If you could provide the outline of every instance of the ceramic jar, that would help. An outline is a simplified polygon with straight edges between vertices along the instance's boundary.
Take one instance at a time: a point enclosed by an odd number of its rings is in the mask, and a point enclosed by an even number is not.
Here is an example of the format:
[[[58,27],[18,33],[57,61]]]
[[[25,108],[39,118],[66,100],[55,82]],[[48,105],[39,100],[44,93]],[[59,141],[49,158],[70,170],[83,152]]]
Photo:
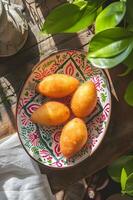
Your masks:
[[[10,5],[6,6],[3,4],[1,0],[0,1],[0,57],[3,57],[10,56],[15,54],[22,48],[26,41],[28,34],[28,26],[26,21],[22,13],[18,8],[14,8],[11,6]]]

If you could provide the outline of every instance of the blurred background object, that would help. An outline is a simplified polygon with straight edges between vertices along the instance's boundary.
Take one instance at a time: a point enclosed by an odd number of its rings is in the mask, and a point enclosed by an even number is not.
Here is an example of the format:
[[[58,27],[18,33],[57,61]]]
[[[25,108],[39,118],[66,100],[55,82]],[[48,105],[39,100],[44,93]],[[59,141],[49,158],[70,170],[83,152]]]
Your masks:
[[[14,4],[10,3],[10,1],[8,0],[9,1],[0,0],[0,57],[4,57],[13,55],[17,53],[23,46],[25,43],[27,39],[28,33],[28,25],[24,16],[22,12],[23,8]]]

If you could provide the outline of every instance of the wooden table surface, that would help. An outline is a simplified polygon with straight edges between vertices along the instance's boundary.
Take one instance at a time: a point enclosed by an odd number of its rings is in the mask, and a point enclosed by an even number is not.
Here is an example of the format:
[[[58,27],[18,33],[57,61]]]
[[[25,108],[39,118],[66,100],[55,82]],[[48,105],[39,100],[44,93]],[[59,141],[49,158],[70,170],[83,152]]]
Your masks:
[[[27,41],[23,49],[19,51],[16,55],[6,58],[0,58],[0,139],[15,132],[16,128],[15,121],[15,113],[17,98],[18,94],[23,82],[36,64],[45,57],[46,57],[53,52],[62,49],[78,49],[87,50],[88,43],[93,34],[91,30],[84,31],[77,34],[68,34],[44,35],[40,34],[40,29],[44,21],[45,17],[53,7],[64,1],[59,0],[47,0],[42,1],[28,0],[23,0],[23,5],[24,5],[27,19],[29,26],[29,36]],[[41,171],[47,174],[50,185],[53,193],[66,188],[70,185],[85,177],[87,177],[106,166],[121,155],[133,150],[133,108],[129,106],[124,102],[123,97],[127,85],[133,76],[133,73],[128,76],[124,77],[117,76],[124,70],[124,66],[119,66],[109,71],[112,82],[119,100],[118,102],[112,94],[112,108],[111,121],[107,132],[104,138],[102,143],[95,153],[89,158],[82,162],[82,163],[71,169],[61,170],[52,170],[48,169],[43,166],[40,166]],[[22,1],[18,0],[11,0],[20,5]]]

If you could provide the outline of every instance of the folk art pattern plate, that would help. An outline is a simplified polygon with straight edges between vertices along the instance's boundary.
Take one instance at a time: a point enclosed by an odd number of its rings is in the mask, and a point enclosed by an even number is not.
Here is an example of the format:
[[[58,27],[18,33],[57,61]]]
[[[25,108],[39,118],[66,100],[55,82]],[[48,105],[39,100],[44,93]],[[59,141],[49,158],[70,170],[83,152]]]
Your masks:
[[[107,77],[103,71],[90,65],[85,56],[85,53],[75,50],[65,50],[53,54],[38,64],[34,70],[30,75],[26,81],[23,87],[18,101],[17,110],[17,124],[19,136],[22,143],[24,147],[30,156],[40,163],[44,164],[46,166],[56,168],[62,168],[71,167],[79,163],[85,159],[93,153],[98,147],[101,142],[106,131],[107,127],[109,123],[111,110],[111,98],[110,89]],[[42,103],[50,100],[50,98],[45,97],[38,94],[35,90],[37,83],[45,77],[49,75],[56,73],[61,73],[70,75],[80,80],[81,83],[87,80],[91,80],[95,83],[97,91],[98,98],[98,102],[96,108],[92,114],[88,117],[84,119],[86,123],[88,131],[90,135],[87,143],[81,151],[71,158],[67,159],[61,154],[60,149],[59,142],[61,131],[63,126],[49,127],[42,127],[36,124],[32,123],[30,119],[31,115]],[[69,106],[70,101],[71,97],[70,96],[57,100],[64,103]]]

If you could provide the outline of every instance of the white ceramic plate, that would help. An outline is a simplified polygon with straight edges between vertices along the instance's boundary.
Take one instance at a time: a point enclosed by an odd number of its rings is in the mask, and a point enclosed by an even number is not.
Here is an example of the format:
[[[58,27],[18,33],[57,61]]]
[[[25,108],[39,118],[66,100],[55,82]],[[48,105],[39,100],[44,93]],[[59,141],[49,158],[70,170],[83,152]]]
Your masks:
[[[22,143],[24,147],[30,156],[37,161],[49,167],[58,168],[62,168],[71,167],[81,162],[89,156],[93,154],[98,147],[102,140],[106,132],[109,123],[111,110],[111,98],[110,89],[107,77],[103,71],[90,65],[85,56],[85,53],[75,50],[65,50],[53,54],[39,63],[34,70],[27,79],[23,87],[18,101],[17,112],[17,122],[18,132]],[[93,113],[89,117],[85,118],[85,120],[90,136],[86,145],[81,151],[71,158],[67,159],[61,154],[59,144],[60,134],[63,126],[49,127],[42,127],[38,125],[31,122],[30,117],[33,111],[35,111],[42,103],[50,100],[49,98],[39,95],[35,90],[37,84],[42,78],[55,73],[59,73],[68,74],[80,80],[80,83],[90,79],[95,83],[97,91],[98,97],[98,102],[96,108]],[[63,102],[69,106],[70,96],[58,100]]]

